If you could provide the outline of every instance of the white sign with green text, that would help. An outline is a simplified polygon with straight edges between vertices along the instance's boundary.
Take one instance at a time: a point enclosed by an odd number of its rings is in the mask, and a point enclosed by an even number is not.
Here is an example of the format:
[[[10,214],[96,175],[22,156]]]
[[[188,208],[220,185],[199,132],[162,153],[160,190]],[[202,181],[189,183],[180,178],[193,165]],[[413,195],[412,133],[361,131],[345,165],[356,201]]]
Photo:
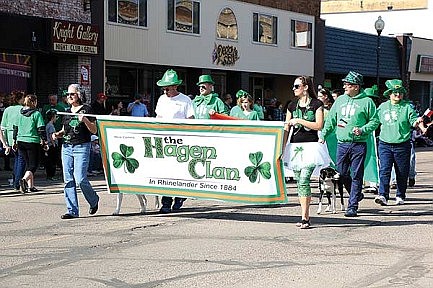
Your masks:
[[[283,123],[271,121],[221,120],[205,120],[183,119],[166,120],[157,118],[117,117],[99,116],[97,120],[101,144],[103,162],[108,186],[111,193],[139,193],[230,201],[257,204],[266,204],[287,203],[287,198],[281,159],[282,149]]]

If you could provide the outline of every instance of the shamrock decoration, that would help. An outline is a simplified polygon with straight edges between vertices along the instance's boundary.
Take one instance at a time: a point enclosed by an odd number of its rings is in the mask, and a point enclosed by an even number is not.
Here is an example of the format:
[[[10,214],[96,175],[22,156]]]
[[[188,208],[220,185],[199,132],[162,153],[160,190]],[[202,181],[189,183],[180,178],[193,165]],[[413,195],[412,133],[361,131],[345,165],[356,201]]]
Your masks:
[[[128,158],[134,153],[134,149],[132,146],[128,146],[121,143],[120,148],[121,154],[117,152],[112,152],[113,166],[116,168],[120,168],[124,163],[124,172],[134,173],[137,168],[139,167],[139,163],[136,159],[132,158]]]
[[[270,168],[271,170],[271,165],[269,162],[265,162],[261,164],[259,163],[262,161],[263,157],[263,153],[259,151],[258,152],[249,154],[249,158],[252,163],[255,166],[249,166],[244,169],[244,171],[245,175],[250,178],[249,179],[251,183],[255,183],[259,177],[258,182],[259,184],[260,182],[260,175],[261,175],[266,179],[270,179],[271,177]]]

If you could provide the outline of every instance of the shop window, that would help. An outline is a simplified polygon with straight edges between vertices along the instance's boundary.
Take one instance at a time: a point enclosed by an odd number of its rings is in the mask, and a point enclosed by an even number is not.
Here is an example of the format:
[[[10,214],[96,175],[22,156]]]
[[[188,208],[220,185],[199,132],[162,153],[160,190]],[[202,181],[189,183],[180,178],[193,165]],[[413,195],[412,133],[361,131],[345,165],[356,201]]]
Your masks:
[[[311,49],[312,47],[312,23],[307,22],[303,21],[291,20],[291,47],[307,48]]]
[[[200,34],[200,4],[198,1],[184,0],[168,0],[168,30],[181,32],[195,34]]]
[[[218,19],[217,28],[217,36],[218,38],[227,39],[237,40],[238,38],[238,28],[236,18],[233,12],[230,8],[224,8],[221,12]]]
[[[147,27],[147,0],[108,0],[108,21],[111,22],[120,23],[129,25]]]
[[[274,16],[266,15],[257,13],[253,13],[253,41],[255,42],[269,44],[277,44],[277,24],[278,18]]]

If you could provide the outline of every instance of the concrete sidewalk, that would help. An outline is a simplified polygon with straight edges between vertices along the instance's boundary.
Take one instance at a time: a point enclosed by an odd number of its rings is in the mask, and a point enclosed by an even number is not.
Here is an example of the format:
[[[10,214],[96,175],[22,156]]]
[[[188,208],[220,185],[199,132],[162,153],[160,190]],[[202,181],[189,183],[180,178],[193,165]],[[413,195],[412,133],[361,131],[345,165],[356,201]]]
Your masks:
[[[61,220],[59,215],[66,213],[61,182],[45,182],[42,170],[37,172],[36,185],[42,191],[25,195],[0,186],[0,287],[240,287],[433,287],[433,196],[432,191],[433,149],[419,148],[417,152],[417,181],[415,187],[409,189],[406,203],[401,206],[378,206],[373,200],[375,195],[368,193],[360,205],[359,218],[345,218],[343,213],[315,215],[317,196],[311,209],[313,229],[301,230],[293,225],[299,220],[300,208],[297,202],[294,184],[289,184],[289,205],[255,206],[231,203],[188,199],[182,212],[163,215],[157,213],[153,196],[149,196],[148,214],[140,215],[136,196],[126,195],[120,216],[111,216],[116,204],[116,196],[106,192],[105,182],[102,177],[90,178],[101,199],[100,209],[96,215],[88,215],[88,205],[80,195],[80,219]],[[6,178],[1,176],[0,183],[5,183]]]

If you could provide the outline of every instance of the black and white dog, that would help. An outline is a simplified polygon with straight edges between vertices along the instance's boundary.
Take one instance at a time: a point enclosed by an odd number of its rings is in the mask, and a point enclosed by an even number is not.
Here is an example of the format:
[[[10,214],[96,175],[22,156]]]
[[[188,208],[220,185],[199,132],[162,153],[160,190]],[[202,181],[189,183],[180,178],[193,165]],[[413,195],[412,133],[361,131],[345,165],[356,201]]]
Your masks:
[[[343,185],[340,180],[340,175],[335,169],[331,167],[327,167],[320,170],[319,183],[319,189],[320,193],[319,200],[319,204],[317,214],[320,214],[322,211],[322,202],[323,196],[325,192],[328,200],[328,205],[324,212],[329,212],[336,213],[336,199],[337,189],[340,195],[341,205],[341,211],[345,211],[345,208],[343,196]],[[330,200],[332,195],[332,201]]]

